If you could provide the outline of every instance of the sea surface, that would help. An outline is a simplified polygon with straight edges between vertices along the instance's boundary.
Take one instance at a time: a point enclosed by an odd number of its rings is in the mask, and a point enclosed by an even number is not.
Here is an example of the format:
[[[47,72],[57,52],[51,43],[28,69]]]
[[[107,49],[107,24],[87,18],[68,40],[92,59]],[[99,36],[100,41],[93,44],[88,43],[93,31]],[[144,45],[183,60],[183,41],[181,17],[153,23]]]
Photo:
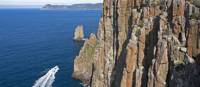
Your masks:
[[[84,43],[78,43],[73,41],[73,36],[75,27],[80,24],[84,25],[85,35],[87,38],[90,33],[96,33],[98,26],[99,19],[101,15],[101,10],[85,11],[56,11],[54,10],[48,11],[36,9],[0,9],[0,87],[30,87],[40,85],[47,85],[45,84],[51,85],[54,87],[80,87],[80,82],[71,78],[72,73],[73,69],[73,61],[76,55],[78,55],[79,51]]]

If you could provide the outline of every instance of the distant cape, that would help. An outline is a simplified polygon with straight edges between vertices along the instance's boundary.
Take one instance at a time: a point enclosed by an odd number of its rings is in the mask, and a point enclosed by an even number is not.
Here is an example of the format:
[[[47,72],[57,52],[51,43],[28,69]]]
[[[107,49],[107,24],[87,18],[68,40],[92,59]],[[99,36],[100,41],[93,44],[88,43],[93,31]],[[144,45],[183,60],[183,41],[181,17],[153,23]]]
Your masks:
[[[102,8],[102,3],[98,3],[94,4],[90,3],[86,3],[84,4],[79,4],[65,5],[57,5],[47,4],[40,9],[44,10],[101,10]]]

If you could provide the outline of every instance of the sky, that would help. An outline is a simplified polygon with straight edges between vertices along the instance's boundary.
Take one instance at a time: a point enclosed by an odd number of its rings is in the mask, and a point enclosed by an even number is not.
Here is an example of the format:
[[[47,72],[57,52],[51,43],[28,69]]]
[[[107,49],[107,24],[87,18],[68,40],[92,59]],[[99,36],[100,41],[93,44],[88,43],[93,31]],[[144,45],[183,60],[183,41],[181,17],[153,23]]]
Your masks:
[[[0,5],[38,5],[53,4],[65,4],[69,5],[70,4],[85,3],[100,3],[104,1],[102,0],[0,0]]]

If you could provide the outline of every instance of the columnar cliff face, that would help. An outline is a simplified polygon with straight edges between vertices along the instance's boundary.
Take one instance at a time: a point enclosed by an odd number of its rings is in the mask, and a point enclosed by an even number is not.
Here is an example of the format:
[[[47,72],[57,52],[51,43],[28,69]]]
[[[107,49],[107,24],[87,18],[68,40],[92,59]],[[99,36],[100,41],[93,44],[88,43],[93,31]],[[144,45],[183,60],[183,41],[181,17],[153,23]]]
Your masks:
[[[104,0],[103,16],[100,21],[99,26],[97,37],[97,42],[95,46],[95,51],[91,53],[93,56],[87,61],[80,61],[88,58],[80,54],[78,59],[77,57],[75,61],[79,60],[80,62],[91,65],[89,66],[82,65],[84,66],[75,67],[80,64],[76,62],[74,64],[74,71],[78,68],[86,69],[84,71],[74,72],[74,74],[79,73],[80,76],[84,74],[84,80],[83,82],[93,87],[167,87],[165,86],[174,87],[200,87],[200,66],[199,68],[200,60],[200,33],[199,8],[195,5],[192,4],[194,0]],[[82,49],[82,51],[88,52],[87,49]],[[87,75],[83,72],[87,72],[90,74]],[[81,77],[75,77],[76,79]]]

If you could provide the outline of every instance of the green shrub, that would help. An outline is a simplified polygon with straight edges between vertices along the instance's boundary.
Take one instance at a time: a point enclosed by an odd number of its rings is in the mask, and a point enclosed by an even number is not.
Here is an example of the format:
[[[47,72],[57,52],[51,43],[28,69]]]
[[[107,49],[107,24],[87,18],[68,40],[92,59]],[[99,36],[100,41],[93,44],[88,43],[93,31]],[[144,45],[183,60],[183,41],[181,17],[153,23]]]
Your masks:
[[[141,32],[140,28],[136,28],[135,30],[135,34],[138,38],[141,34]]]
[[[175,60],[174,63],[176,65],[185,65],[185,62],[181,60]]]
[[[200,18],[200,14],[192,14],[191,16],[190,14],[190,19],[192,19],[199,20]]]
[[[193,4],[198,7],[200,8],[200,0],[193,0]]]
[[[141,27],[144,27],[144,21],[140,21],[139,26],[139,27],[143,28]]]

